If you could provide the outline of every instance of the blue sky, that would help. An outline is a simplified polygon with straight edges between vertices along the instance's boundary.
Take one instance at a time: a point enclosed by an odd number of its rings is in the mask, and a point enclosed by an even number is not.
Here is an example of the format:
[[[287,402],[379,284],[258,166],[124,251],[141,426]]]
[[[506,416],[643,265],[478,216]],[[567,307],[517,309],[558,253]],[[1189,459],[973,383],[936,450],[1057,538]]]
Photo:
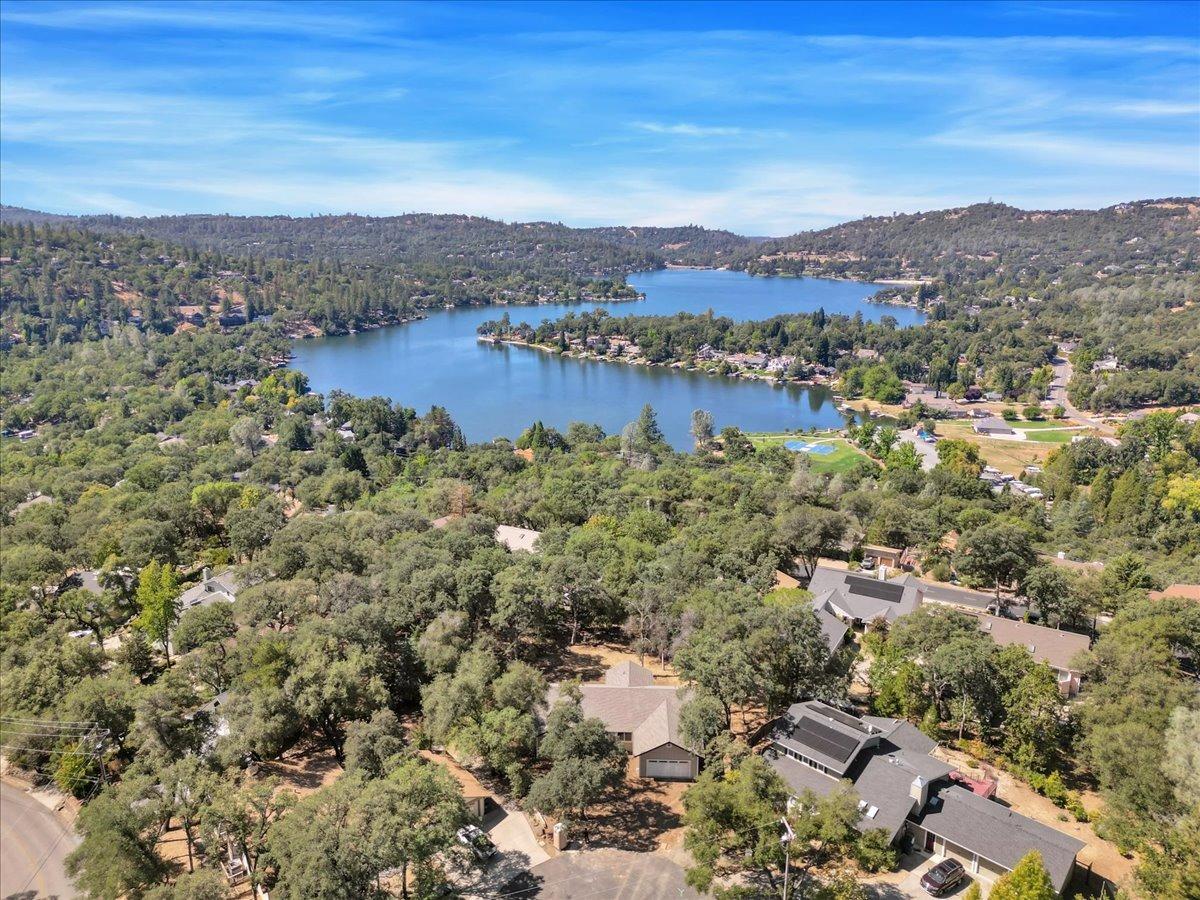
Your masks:
[[[1096,207],[1139,198],[1200,194],[1200,3],[1045,3],[650,4],[120,3],[3,2],[0,10],[0,194],[6,203],[62,212],[171,213],[465,212],[510,220],[550,219],[575,225],[696,223],[754,234],[782,234],[866,215],[956,206],[991,198],[1029,208]]]

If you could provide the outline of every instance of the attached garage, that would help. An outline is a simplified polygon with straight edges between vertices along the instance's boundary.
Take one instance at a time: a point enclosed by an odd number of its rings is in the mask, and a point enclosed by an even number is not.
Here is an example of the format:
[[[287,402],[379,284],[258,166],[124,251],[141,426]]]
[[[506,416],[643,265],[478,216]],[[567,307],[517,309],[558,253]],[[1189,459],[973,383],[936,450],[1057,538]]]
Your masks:
[[[967,871],[972,872],[978,871],[976,854],[966,848],[940,838],[936,838],[936,851],[945,856],[956,859],[963,864]]]
[[[690,779],[692,775],[691,760],[661,759],[647,758],[645,764],[645,773],[647,777],[671,779]]]
[[[668,742],[646,751],[637,757],[638,773],[640,777],[671,780],[693,780],[699,773],[699,758],[693,753],[673,743]]]

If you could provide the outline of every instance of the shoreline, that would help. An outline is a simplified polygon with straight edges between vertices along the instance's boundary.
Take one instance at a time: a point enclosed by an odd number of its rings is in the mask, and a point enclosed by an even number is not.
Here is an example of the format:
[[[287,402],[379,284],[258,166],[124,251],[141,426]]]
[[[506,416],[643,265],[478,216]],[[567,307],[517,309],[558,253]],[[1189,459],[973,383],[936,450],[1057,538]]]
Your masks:
[[[565,358],[588,361],[615,363],[638,367],[669,369],[712,377],[725,377],[768,384],[774,387],[794,386],[806,389],[821,388],[830,392],[832,401],[837,402],[831,383],[806,379],[788,379],[760,373],[735,370],[723,373],[687,364],[681,360],[669,363],[651,362],[638,357],[600,355],[574,350],[562,351],[555,347],[525,341],[518,338],[477,335],[477,342],[495,345],[503,345],[531,349]]]

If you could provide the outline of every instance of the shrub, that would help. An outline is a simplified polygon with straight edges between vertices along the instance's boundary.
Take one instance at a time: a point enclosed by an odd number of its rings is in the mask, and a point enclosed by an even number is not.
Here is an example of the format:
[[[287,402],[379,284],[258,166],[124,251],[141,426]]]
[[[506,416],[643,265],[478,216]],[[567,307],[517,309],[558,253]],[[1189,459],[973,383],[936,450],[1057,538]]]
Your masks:
[[[1018,417],[1017,411],[1011,407],[1005,407],[1000,414],[1005,421],[1016,421]]]
[[[1078,822],[1085,823],[1089,822],[1091,817],[1087,810],[1084,808],[1078,796],[1073,794],[1068,797],[1066,804],[1067,809]]]
[[[1062,807],[1066,806],[1068,799],[1068,793],[1063,783],[1060,775],[1056,772],[1052,772],[1044,778],[1043,785],[1040,791],[1057,806]]]
[[[1039,421],[1044,419],[1044,414],[1042,408],[1036,404],[1031,404],[1024,407],[1022,414],[1025,419],[1031,421]]]

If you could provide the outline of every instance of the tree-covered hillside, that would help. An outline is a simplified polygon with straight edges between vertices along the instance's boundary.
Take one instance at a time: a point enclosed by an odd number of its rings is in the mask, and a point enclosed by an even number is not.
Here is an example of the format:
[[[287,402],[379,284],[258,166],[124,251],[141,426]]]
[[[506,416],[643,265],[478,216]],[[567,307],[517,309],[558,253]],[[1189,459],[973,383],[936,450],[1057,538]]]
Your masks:
[[[1032,281],[1042,277],[1101,278],[1120,273],[1164,273],[1195,272],[1200,260],[1200,198],[1176,198],[1130,202],[1099,210],[1026,211],[998,203],[978,204],[963,208],[861,219],[825,229],[768,241],[743,253],[734,266],[759,274],[840,274],[874,278],[919,276],[967,279],[1000,276],[1010,280]]]
[[[114,325],[132,322],[150,330],[167,331],[215,322],[236,323],[269,313],[288,313],[326,332],[339,332],[351,327],[396,322],[423,308],[490,303],[535,303],[541,298],[601,300],[636,296],[624,281],[514,269],[483,269],[457,260],[375,263],[358,260],[286,259],[186,248],[142,235],[77,230],[70,223],[40,224],[0,224],[0,321],[5,341],[68,341],[110,333]]]
[[[712,231],[694,226],[675,228],[612,228],[578,229],[550,222],[507,223],[475,216],[439,214],[412,214],[388,217],[337,215],[302,217],[274,216],[185,215],[138,218],[103,215],[63,217],[8,207],[3,210],[4,221],[70,224],[91,230],[150,236],[176,244],[234,255],[300,260],[335,259],[392,264],[397,263],[468,266],[491,272],[525,272],[563,276],[601,276],[657,268],[668,262],[706,264],[753,243],[727,231]]]

